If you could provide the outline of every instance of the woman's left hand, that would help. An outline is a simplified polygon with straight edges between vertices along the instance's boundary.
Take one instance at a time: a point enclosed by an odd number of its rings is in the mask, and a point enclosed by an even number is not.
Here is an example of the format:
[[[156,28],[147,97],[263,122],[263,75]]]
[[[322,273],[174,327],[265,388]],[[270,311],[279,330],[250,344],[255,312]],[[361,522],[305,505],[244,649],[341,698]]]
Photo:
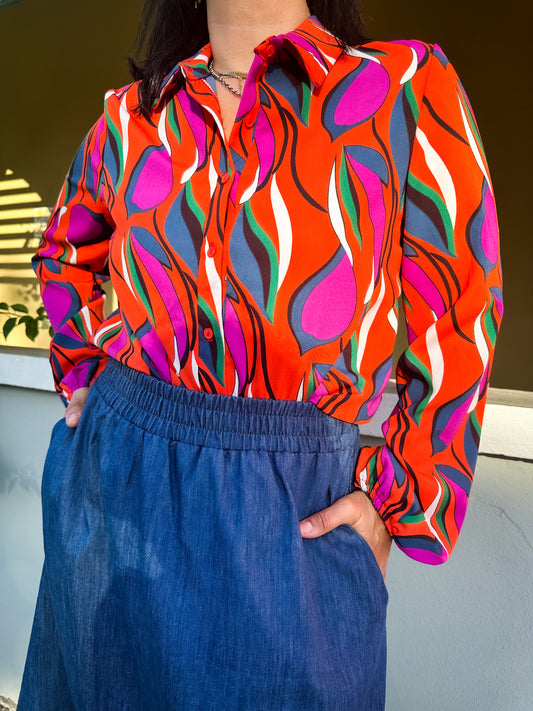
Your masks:
[[[383,521],[365,493],[361,491],[355,491],[339,499],[327,508],[317,512],[300,522],[300,531],[303,538],[315,538],[324,534],[342,524],[348,524],[358,532],[367,542],[375,556],[384,578],[391,547],[392,539]]]

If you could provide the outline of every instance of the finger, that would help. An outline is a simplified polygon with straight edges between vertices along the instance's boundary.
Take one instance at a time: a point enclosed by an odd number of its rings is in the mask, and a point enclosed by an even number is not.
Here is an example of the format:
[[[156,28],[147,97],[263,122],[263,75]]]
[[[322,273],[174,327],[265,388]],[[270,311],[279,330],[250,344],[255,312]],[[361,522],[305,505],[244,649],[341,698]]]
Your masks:
[[[303,538],[313,538],[318,537],[332,530],[342,524],[354,525],[358,519],[357,509],[353,504],[353,500],[348,497],[343,497],[330,506],[308,517],[300,522],[300,531]]]
[[[87,386],[76,390],[73,394],[65,412],[65,418],[67,426],[73,428],[78,425],[88,395],[89,389]]]

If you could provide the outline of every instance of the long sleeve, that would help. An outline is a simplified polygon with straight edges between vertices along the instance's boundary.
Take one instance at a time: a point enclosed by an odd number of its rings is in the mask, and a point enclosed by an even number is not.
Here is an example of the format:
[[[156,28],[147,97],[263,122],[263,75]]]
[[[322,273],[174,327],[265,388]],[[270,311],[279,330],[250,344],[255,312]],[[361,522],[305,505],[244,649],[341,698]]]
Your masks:
[[[103,199],[103,153],[106,136],[105,119],[103,115],[91,130],[74,158],[58,200],[32,263],[40,282],[43,302],[55,333],[51,342],[50,356],[56,387],[64,399],[69,399],[75,389],[88,385],[106,364],[105,355],[91,344],[91,336],[98,324],[102,322],[105,297],[101,284],[108,279],[107,270],[109,239],[115,227]]]
[[[399,547],[411,558],[434,565],[447,559],[457,539],[464,518],[476,460],[495,340],[503,312],[497,224],[492,187],[474,116],[457,75],[439,47],[435,46],[428,62],[423,97],[417,97],[419,113],[407,177],[403,221],[401,283],[409,346],[399,360],[396,376],[398,403],[383,427],[386,445],[362,449],[356,469],[356,484],[367,492]]]

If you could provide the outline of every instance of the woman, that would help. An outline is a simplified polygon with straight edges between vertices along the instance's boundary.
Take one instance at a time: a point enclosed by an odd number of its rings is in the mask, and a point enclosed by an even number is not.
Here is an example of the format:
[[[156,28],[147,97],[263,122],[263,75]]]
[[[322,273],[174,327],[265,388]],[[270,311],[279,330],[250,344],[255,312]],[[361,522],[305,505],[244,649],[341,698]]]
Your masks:
[[[502,313],[496,218],[491,185],[475,121],[457,76],[440,48],[419,42],[365,42],[355,3],[239,0],[154,0],[145,6],[147,57],[130,87],[107,93],[104,114],[93,127],[75,159],[34,261],[55,333],[50,354],[59,393],[70,404],[54,431],[43,478],[45,563],[18,711],[43,710],[372,710],[384,708],[386,591],[383,580],[392,537],[407,555],[433,565],[447,559],[459,534],[472,478],[494,344]],[[386,445],[359,449],[358,424],[372,418],[389,377],[400,295],[406,315],[409,345],[397,367],[398,403],[384,427]],[[102,283],[111,275],[119,310],[105,317]]]

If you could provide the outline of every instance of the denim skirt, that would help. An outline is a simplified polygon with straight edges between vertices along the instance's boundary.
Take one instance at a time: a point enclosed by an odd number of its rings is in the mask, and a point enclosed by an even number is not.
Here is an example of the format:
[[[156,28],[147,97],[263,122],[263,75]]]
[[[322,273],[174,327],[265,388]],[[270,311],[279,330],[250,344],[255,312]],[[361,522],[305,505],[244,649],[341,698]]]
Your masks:
[[[61,420],[54,428],[42,482],[45,559],[18,709],[24,711],[376,711],[384,709],[386,654],[385,622],[387,593],[379,567],[366,541],[346,524],[316,539],[301,539],[298,521],[352,491],[352,477],[359,449],[358,427],[322,414],[312,403],[239,398],[201,393],[170,385],[111,361],[93,385],[78,427],[73,431]]]

